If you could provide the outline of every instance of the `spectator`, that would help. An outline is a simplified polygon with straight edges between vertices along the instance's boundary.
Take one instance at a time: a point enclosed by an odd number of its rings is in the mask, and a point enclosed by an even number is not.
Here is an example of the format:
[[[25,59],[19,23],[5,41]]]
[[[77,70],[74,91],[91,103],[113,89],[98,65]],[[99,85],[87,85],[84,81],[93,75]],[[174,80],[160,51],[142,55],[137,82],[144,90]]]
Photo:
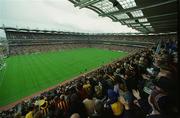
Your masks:
[[[58,108],[64,112],[64,115],[68,115],[67,114],[69,110],[69,104],[67,100],[65,99],[65,95],[62,94],[60,97],[60,99],[58,103]]]
[[[123,111],[123,107],[122,103],[118,100],[118,96],[116,92],[115,92],[111,89],[109,89],[108,92],[109,103],[113,112],[113,115],[116,117],[120,117],[122,115]]]
[[[73,113],[78,113],[79,114],[81,118],[87,118],[87,114],[86,109],[84,105],[80,100],[79,102],[79,99],[76,93],[75,93],[73,94],[72,94],[70,99],[71,101],[70,102],[71,106],[69,112],[68,111],[69,115],[68,114],[69,118]]]
[[[25,117],[26,118],[33,118],[34,110],[34,105],[30,105],[28,111],[28,112]]]
[[[95,99],[93,99],[93,95],[92,90],[88,93],[88,97],[87,98],[83,100],[83,103],[89,116],[93,114],[94,110],[95,103]]]
[[[77,113],[73,113],[75,114],[72,114],[70,118],[81,118],[79,114]]]

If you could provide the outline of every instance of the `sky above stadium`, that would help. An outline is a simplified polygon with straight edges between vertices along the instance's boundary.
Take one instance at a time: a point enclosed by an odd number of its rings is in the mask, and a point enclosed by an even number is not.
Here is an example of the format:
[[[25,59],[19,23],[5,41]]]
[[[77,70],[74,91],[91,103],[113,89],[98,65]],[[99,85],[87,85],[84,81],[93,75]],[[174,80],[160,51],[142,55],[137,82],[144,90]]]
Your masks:
[[[91,10],[85,8],[81,9],[77,8],[79,7],[75,7],[72,3],[67,0],[0,0],[0,26],[4,25],[7,26],[22,28],[39,29],[69,31],[77,32],[104,33],[114,33],[129,32],[134,33],[138,31],[121,24],[117,22],[112,22],[111,18],[106,18],[98,16],[98,14]]]

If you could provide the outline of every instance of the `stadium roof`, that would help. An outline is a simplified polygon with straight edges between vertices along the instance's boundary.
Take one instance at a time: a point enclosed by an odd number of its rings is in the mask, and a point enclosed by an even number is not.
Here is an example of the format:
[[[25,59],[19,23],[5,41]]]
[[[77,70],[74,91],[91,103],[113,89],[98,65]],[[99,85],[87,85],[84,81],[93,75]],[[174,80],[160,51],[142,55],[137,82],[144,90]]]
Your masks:
[[[43,33],[58,34],[65,34],[80,35],[123,35],[121,36],[129,35],[127,36],[134,35],[166,35],[173,34],[177,34],[177,32],[160,33],[147,33],[149,34],[143,33],[91,33],[75,32],[69,32],[57,30],[50,30],[34,29],[27,29],[23,28],[7,27],[0,27],[0,29],[4,30],[5,31],[18,32],[33,33]]]
[[[177,0],[68,0],[73,3],[75,7],[83,8],[87,8],[92,10],[96,12],[102,17],[108,17],[112,19],[112,21],[116,22],[120,22],[121,24],[126,25],[144,33],[160,33],[177,32]]]

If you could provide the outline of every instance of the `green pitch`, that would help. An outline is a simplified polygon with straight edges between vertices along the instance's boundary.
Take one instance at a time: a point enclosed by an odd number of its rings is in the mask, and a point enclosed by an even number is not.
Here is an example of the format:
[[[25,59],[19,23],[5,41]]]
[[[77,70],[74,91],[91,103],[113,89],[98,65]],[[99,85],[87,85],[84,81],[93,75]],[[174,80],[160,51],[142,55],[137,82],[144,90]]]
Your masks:
[[[118,58],[119,58],[123,57],[127,55],[127,53],[123,52],[112,51],[100,49],[92,48],[80,48],[78,49],[72,49],[54,52],[41,53],[37,54],[22,55],[16,56],[12,56],[6,59],[6,67],[1,70],[0,71],[0,106],[6,105],[10,103],[37,92],[57,84],[64,81],[72,78],[79,75],[84,72],[89,71],[102,65],[110,62]]]

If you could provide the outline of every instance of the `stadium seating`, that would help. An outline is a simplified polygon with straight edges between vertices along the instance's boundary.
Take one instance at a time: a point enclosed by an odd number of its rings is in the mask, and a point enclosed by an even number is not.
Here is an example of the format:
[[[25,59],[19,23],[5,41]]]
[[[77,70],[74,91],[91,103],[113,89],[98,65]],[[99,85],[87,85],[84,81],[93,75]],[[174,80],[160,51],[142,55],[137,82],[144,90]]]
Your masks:
[[[109,49],[113,48],[119,50],[123,49],[123,51],[131,52],[134,48],[140,49],[148,46],[149,47],[153,46],[163,39],[165,41],[169,39],[175,40],[176,36],[176,35],[172,34],[168,35],[146,35],[148,36],[140,35],[121,35],[115,34],[117,35],[111,34],[83,34],[67,32],[56,32],[48,31],[50,32],[28,30],[29,31],[10,30],[6,29],[6,35],[9,45],[9,55],[25,54],[30,53],[41,52],[54,50],[58,50],[66,48],[81,47],[104,47]]]

